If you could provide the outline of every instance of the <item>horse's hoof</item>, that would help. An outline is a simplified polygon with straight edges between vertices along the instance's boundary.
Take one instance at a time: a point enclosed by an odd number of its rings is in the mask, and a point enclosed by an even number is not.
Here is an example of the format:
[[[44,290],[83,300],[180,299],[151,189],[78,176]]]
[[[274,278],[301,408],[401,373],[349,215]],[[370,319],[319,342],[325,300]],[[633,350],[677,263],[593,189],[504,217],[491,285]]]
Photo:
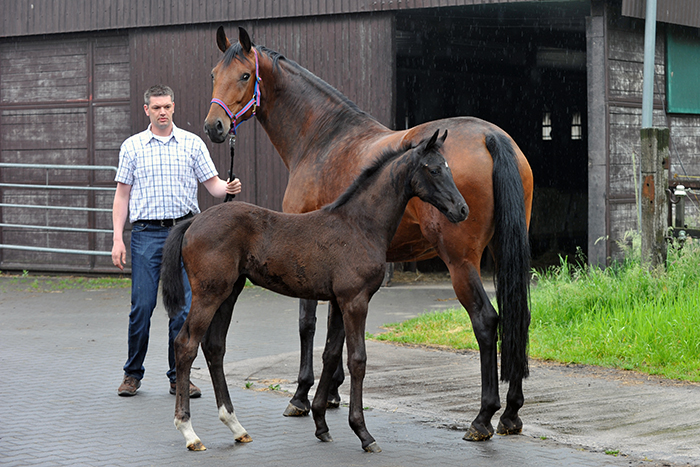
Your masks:
[[[472,424],[467,432],[464,436],[463,439],[467,441],[483,441],[491,439],[493,435],[493,429],[491,425],[490,426],[479,429],[472,423]]]
[[[247,433],[238,438],[236,438],[236,441],[240,443],[249,443],[253,441],[253,440]]]
[[[375,441],[371,443],[363,448],[366,452],[377,453],[382,452],[382,450]]]
[[[332,442],[333,440],[329,432],[324,432],[326,433],[317,434],[316,436],[320,441],[327,442]]]
[[[186,447],[191,451],[205,451],[206,447],[200,442],[202,441],[196,441],[196,442],[189,445]]]
[[[326,407],[329,408],[335,409],[340,407],[340,399],[339,397],[337,398],[332,398],[327,401],[327,403]]]
[[[287,407],[283,414],[284,416],[289,417],[294,417],[307,416],[309,413],[309,409],[302,409],[296,406],[290,402]]]
[[[502,419],[500,420],[497,429],[497,434],[502,435],[511,435],[518,434],[522,433],[523,424],[520,418],[518,417],[514,420]]]

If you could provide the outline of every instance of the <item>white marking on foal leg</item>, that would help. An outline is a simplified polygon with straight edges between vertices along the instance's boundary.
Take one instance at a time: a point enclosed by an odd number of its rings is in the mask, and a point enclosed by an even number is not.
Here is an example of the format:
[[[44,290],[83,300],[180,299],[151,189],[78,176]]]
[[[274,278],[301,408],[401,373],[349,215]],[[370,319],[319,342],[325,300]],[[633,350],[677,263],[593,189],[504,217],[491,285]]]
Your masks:
[[[184,437],[186,441],[186,445],[189,450],[196,451],[202,451],[206,449],[194,431],[190,420],[183,422],[175,418],[174,423],[177,430],[181,432]]]
[[[234,437],[238,442],[247,443],[252,441],[252,439],[247,432],[242,426],[237,419],[235,415],[235,409],[233,412],[229,413],[225,406],[221,406],[219,409],[219,418],[231,431],[234,435]]]

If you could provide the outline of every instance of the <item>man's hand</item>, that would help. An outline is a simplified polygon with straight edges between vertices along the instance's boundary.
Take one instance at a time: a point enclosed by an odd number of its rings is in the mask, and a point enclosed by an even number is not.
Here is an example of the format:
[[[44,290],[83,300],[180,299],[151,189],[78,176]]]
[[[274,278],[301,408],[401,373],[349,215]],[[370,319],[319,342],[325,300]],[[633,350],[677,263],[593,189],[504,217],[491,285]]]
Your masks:
[[[124,242],[122,240],[118,240],[114,242],[111,254],[112,258],[113,264],[123,271],[126,263],[126,250]]]

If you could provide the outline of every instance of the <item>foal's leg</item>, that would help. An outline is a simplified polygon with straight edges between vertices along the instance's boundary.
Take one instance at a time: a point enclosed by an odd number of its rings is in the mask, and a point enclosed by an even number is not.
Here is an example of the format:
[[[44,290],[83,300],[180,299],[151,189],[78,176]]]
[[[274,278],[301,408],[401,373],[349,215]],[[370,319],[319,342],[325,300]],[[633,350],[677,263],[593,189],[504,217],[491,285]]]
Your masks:
[[[310,408],[310,403],[308,397],[308,393],[314,382],[313,361],[313,347],[316,325],[316,316],[317,300],[300,299],[299,304],[299,330],[301,350],[299,373],[297,382],[298,384],[297,389],[293,397],[290,401],[283,415],[286,416],[303,416],[308,415]]]
[[[361,441],[363,449],[368,452],[381,452],[381,449],[367,429],[363,411],[363,381],[365,376],[366,364],[365,332],[368,298],[356,297],[352,302],[344,306],[344,326],[346,334],[348,367],[351,380],[351,386],[349,406],[349,424]]]
[[[497,360],[497,345],[498,315],[488,298],[476,268],[468,263],[464,263],[459,267],[453,265],[450,269],[453,286],[459,300],[468,312],[471,320],[475,336],[479,345],[481,373],[481,407],[479,413],[464,436],[464,440],[477,441],[490,439],[493,435],[494,431],[491,420],[496,411],[500,409],[499,386]]]
[[[206,449],[192,428],[190,413],[189,385],[191,366],[197,355],[198,347],[218,309],[217,304],[208,297],[204,301],[200,295],[195,293],[193,288],[192,304],[187,318],[174,342],[176,363],[175,427],[185,436],[186,445],[189,450],[198,451]]]
[[[252,441],[246,430],[238,422],[228,389],[223,368],[223,361],[226,348],[226,337],[229,327],[235,303],[245,284],[245,277],[240,277],[234,286],[233,292],[222,304],[217,311],[201,344],[209,369],[214,389],[220,419],[232,432],[236,441],[244,443]]]
[[[345,336],[343,324],[343,318],[337,302],[331,301],[329,307],[328,326],[326,343],[322,357],[323,363],[322,371],[320,379],[312,405],[312,413],[316,428],[315,434],[318,439],[328,442],[332,441],[325,418],[328,396],[332,381],[333,373],[342,362],[342,348]]]
[[[313,361],[313,347],[316,325],[317,300],[311,300],[301,299],[299,311],[299,329],[301,348],[301,355],[297,389],[283,414],[285,416],[303,416],[308,415],[310,408],[308,393],[314,382]],[[341,398],[338,389],[344,380],[344,373],[341,359],[333,375],[327,403],[329,408],[339,408]],[[329,318],[331,306],[329,302]]]

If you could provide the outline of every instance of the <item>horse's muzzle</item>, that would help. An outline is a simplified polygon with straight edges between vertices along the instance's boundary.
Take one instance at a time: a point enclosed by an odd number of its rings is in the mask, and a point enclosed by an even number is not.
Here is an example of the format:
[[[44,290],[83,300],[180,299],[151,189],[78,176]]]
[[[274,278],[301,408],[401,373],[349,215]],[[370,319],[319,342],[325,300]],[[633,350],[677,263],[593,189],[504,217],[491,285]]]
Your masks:
[[[215,143],[220,143],[224,142],[228,133],[228,129],[226,128],[222,119],[220,118],[216,118],[212,121],[206,120],[204,125],[204,129],[208,136],[211,141]]]

